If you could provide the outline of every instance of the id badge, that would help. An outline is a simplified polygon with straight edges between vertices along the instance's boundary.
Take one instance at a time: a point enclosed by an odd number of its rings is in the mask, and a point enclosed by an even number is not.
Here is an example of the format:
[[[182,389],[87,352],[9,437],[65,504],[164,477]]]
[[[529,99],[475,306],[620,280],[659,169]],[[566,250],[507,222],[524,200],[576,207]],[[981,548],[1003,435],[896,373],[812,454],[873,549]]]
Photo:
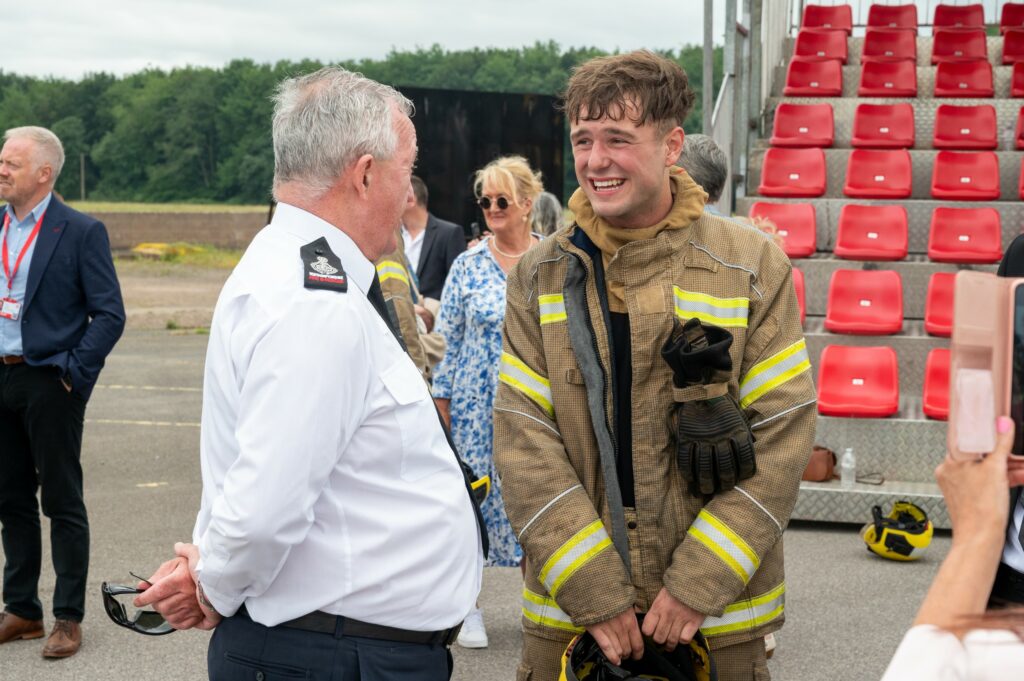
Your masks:
[[[21,303],[13,298],[4,298],[0,300],[0,318],[9,319],[15,321],[20,317]]]

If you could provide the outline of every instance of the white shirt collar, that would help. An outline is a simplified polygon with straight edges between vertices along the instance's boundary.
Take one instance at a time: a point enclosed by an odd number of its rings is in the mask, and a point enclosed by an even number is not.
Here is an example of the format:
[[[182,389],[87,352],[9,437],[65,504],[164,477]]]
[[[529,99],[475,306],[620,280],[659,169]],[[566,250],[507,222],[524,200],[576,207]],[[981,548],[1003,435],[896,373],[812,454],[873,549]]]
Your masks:
[[[361,251],[355,243],[345,232],[317,216],[302,209],[286,203],[278,203],[273,219],[270,226],[284,230],[298,237],[305,243],[324,237],[332,251],[338,256],[350,282],[354,283],[365,296],[368,291],[376,271],[374,266]]]

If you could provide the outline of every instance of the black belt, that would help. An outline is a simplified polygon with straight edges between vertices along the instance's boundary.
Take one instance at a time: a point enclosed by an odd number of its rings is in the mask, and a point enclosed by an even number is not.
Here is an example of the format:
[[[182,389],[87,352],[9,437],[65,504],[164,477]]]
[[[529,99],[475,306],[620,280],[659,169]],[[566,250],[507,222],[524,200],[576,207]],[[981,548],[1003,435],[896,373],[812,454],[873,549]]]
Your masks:
[[[1000,563],[997,572],[991,596],[992,601],[996,603],[1024,603],[1024,574],[1017,571],[1004,563]]]
[[[280,624],[276,626],[332,635],[337,637],[352,636],[405,643],[449,646],[455,642],[462,625],[439,631],[413,631],[369,623],[341,616],[332,615],[321,611],[317,611]],[[236,614],[251,619],[243,604]]]

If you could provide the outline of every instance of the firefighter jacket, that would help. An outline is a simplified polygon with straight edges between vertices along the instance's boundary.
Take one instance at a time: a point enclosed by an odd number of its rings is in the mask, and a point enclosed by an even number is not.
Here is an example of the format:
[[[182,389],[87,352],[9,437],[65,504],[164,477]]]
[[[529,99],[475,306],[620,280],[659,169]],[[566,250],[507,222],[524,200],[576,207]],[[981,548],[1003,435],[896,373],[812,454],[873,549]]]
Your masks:
[[[783,251],[751,228],[702,212],[682,228],[662,230],[651,238],[625,243],[605,265],[595,245],[578,225],[562,230],[527,253],[508,278],[504,342],[494,414],[495,456],[508,516],[528,557],[522,622],[529,633],[559,641],[635,606],[646,611],[663,585],[678,600],[706,616],[702,629],[716,649],[762,636],[781,627],[784,617],[783,533],[795,503],[801,476],[811,452],[816,418],[815,393],[789,263]],[[690,494],[677,468],[670,416],[674,403],[727,392],[737,399],[754,432],[758,472],[730,491],[704,498]],[[620,284],[630,324],[632,380],[632,443],[635,507],[622,510],[619,491],[604,481],[615,478],[613,376],[607,293],[608,281]],[[659,354],[676,318],[683,321],[693,316],[731,331],[733,372],[727,384],[674,389],[671,370]]]
[[[444,343],[439,334],[420,333],[418,316],[413,305],[422,299],[413,278],[410,274],[400,234],[397,249],[381,257],[375,264],[383,296],[393,323],[397,326],[407,351],[417,368],[428,384],[432,381],[433,364],[441,358],[437,356],[437,345],[440,341],[440,357],[444,352]],[[431,355],[436,359],[431,362]]]

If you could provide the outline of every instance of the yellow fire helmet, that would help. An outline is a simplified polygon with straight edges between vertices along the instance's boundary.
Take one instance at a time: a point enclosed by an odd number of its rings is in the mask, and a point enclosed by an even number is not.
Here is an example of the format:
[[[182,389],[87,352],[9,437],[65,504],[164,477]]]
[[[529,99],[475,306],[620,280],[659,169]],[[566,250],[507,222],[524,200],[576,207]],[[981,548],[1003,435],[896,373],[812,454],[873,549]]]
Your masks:
[[[666,681],[718,681],[708,644],[699,630],[689,645],[678,645],[672,653],[648,637],[644,637],[644,654],[641,660],[624,660],[621,666],[612,665],[602,653],[598,644],[589,633],[580,634],[572,640],[563,655],[559,681],[631,681],[635,680]],[[642,615],[638,615],[638,619],[642,621]]]
[[[923,509],[912,503],[903,500],[895,502],[889,515],[883,516],[880,505],[872,508],[873,522],[866,524],[859,533],[870,551],[885,558],[900,561],[912,561],[920,557],[920,552],[930,544],[933,534],[933,526]]]

